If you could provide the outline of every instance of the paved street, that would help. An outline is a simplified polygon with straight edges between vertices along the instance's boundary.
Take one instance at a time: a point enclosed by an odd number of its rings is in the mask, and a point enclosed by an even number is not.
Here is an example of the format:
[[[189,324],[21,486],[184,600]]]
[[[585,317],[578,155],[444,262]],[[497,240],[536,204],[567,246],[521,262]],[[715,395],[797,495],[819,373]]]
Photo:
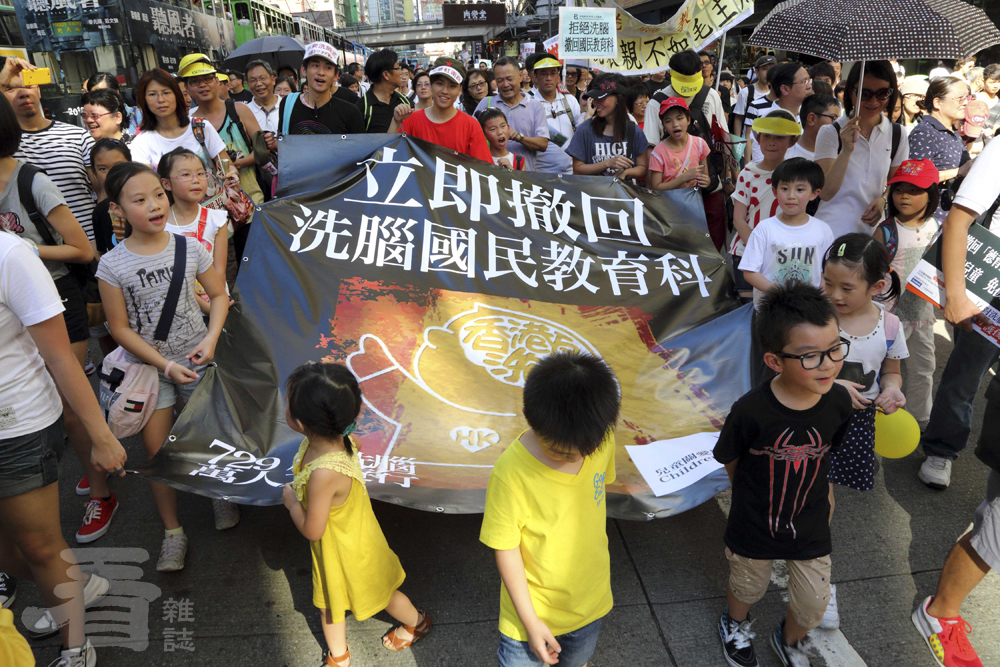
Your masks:
[[[154,571],[162,530],[145,480],[131,476],[112,485],[122,505],[111,531],[92,547],[134,547],[148,551],[141,580],[159,587],[159,595],[148,606],[148,645],[143,637],[99,650],[100,667],[235,665],[313,667],[320,663],[322,636],[317,613],[312,606],[309,550],[282,507],[243,507],[241,525],[224,533],[215,532],[209,499],[182,494],[180,516],[191,541],[185,571],[167,575]],[[930,491],[915,478],[922,456],[886,462],[873,491],[863,494],[839,488],[834,526],[833,580],[838,586],[843,632],[823,632],[814,639],[815,665],[932,667],[934,663],[908,618],[916,603],[933,592],[946,551],[966,528],[983,497],[987,470],[969,450],[956,462],[952,487],[946,492]],[[680,516],[652,522],[608,521],[615,606],[604,626],[593,666],[725,666],[716,630],[728,570],[721,541],[729,500],[728,492]],[[452,667],[495,664],[500,583],[491,552],[478,543],[479,515],[436,515],[376,503],[376,512],[391,546],[397,551],[408,576],[402,590],[434,617],[435,630],[411,650],[394,655],[382,648],[378,638],[390,627],[385,614],[361,623],[347,620],[355,667],[410,665]],[[969,599],[963,613],[974,629],[971,637],[985,665],[1000,665],[1000,639],[995,611],[1000,608],[1000,577],[992,573]],[[765,667],[778,665],[766,638],[780,618],[786,578],[777,567],[769,593],[755,609],[758,652]],[[79,526],[84,500],[72,494],[81,469],[71,453],[62,461],[62,523],[69,539]],[[192,631],[193,651],[165,651],[165,629]],[[164,621],[167,600],[190,600],[193,621]],[[35,644],[37,662],[45,666],[58,655],[58,638]],[[40,601],[34,586],[23,582],[14,612]],[[939,374],[950,350],[949,334],[938,322]],[[135,439],[126,444],[134,461],[142,457],[141,444]],[[983,407],[981,398],[976,405],[974,433],[978,435]],[[143,603],[129,615],[140,631]],[[99,614],[91,611],[87,619],[101,625]],[[113,584],[112,593],[124,590],[124,584]]]

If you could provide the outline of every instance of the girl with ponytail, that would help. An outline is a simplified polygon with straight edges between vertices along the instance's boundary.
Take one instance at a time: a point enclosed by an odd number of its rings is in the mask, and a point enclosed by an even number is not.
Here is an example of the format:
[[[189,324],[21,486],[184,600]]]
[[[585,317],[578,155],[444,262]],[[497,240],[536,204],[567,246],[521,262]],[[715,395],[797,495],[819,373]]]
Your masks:
[[[873,488],[877,462],[874,451],[875,413],[877,408],[888,414],[902,407],[906,402],[901,390],[900,360],[908,356],[906,342],[898,318],[875,301],[897,298],[900,292],[899,276],[890,270],[890,259],[885,247],[866,233],[852,233],[837,238],[827,252],[823,265],[824,290],[837,309],[842,339],[849,341],[849,349],[837,381],[849,390],[855,411],[840,447],[832,451],[829,476],[832,497],[833,483],[864,491]]]
[[[407,648],[430,631],[431,618],[417,609],[398,588],[406,577],[399,560],[388,545],[372,509],[361,468],[357,445],[349,436],[355,431],[362,404],[361,392],[355,377],[344,365],[312,362],[295,369],[286,382],[287,424],[305,437],[293,462],[294,481],[284,486],[283,501],[296,527],[312,544],[313,604],[321,610],[321,621],[327,645],[322,664],[331,667],[350,667],[351,657],[346,638],[345,611],[350,610],[359,622],[383,610],[401,623],[382,637],[384,647],[396,651]]]

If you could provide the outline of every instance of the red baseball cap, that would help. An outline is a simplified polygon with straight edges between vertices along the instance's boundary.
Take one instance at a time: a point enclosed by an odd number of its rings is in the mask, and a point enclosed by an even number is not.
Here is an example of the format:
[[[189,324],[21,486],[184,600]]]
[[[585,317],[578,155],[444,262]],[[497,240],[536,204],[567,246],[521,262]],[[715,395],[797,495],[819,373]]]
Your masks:
[[[938,170],[932,161],[928,159],[920,160],[906,160],[899,166],[888,183],[905,182],[910,183],[921,189],[927,189],[933,184],[939,182],[939,174]]]
[[[660,103],[659,113],[660,117],[672,108],[679,107],[683,108],[690,116],[690,110],[688,105],[683,98],[677,97],[671,97],[664,100]]]

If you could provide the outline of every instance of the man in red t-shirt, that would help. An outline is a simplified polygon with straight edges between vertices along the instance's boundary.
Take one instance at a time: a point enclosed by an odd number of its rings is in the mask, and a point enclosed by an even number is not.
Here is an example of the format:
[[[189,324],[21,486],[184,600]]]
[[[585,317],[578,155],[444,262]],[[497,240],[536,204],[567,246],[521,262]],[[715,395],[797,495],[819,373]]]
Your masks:
[[[465,67],[458,61],[442,57],[436,60],[430,72],[433,106],[415,111],[403,104],[395,108],[393,121],[389,129],[389,133],[400,132],[493,164],[493,160],[480,124],[473,118],[455,108],[455,102],[461,93],[462,82],[465,76]]]

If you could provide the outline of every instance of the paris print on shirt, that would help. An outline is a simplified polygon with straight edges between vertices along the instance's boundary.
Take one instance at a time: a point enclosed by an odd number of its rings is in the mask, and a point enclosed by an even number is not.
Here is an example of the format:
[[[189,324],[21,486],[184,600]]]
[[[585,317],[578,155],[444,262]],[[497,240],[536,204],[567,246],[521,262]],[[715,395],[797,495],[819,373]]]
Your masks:
[[[792,531],[793,538],[797,537],[794,520],[802,510],[811,489],[817,480],[823,456],[830,450],[830,445],[823,443],[821,434],[810,426],[802,435],[791,428],[786,428],[775,442],[773,447],[748,450],[751,455],[766,456],[770,457],[770,487],[768,525],[771,536],[775,537],[777,532],[786,526]],[[825,478],[819,483],[826,484]]]

